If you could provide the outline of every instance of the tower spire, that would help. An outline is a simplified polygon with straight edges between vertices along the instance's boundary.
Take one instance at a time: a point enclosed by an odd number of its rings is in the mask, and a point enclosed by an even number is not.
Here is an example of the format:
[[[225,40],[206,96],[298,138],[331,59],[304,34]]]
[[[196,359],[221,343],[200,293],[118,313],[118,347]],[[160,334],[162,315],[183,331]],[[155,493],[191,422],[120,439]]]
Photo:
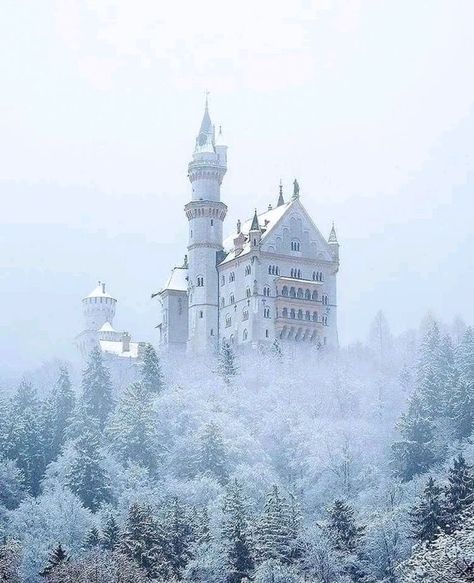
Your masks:
[[[338,242],[335,227],[334,222],[332,222],[332,226],[328,240],[328,242],[334,244],[338,244]]]
[[[277,207],[281,206],[286,203],[285,202],[283,196],[283,188],[282,181],[280,178],[279,189],[279,195],[277,205]]]
[[[259,221],[258,220],[257,210],[256,208],[254,214],[250,229],[250,231],[260,231]]]

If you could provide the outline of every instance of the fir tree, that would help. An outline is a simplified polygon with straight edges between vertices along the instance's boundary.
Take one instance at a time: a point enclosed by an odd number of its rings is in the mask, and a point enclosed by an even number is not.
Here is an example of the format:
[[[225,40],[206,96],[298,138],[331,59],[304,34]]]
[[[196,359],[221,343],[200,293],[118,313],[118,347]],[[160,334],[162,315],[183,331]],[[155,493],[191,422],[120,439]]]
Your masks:
[[[271,492],[267,495],[262,516],[259,523],[257,536],[258,540],[258,556],[261,561],[273,559],[283,563],[289,562],[291,555],[291,536],[288,518],[288,509],[286,501],[279,493],[278,488],[275,484]]]
[[[441,340],[439,326],[435,320],[428,327],[421,344],[420,350],[417,381],[417,390],[422,410],[424,415],[431,418],[440,413],[441,404],[444,400],[444,395],[443,376],[441,353]]]
[[[99,531],[95,526],[89,530],[89,531],[86,535],[84,542],[84,548],[87,549],[92,549],[98,547],[100,544],[100,536]]]
[[[230,384],[231,380],[236,376],[238,372],[238,368],[236,362],[235,355],[232,346],[226,342],[223,342],[221,349],[219,353],[218,370],[220,374],[226,383]]]
[[[21,558],[21,551],[18,543],[17,542],[5,539],[0,544],[0,581],[3,583],[22,583],[22,579],[20,574]]]
[[[61,367],[59,377],[52,397],[53,409],[53,438],[51,446],[52,454],[52,459],[56,459],[66,439],[66,430],[71,420],[75,405],[75,397],[67,368]]]
[[[451,398],[451,417],[453,420],[455,436],[459,439],[463,439],[468,437],[472,434],[474,427],[474,334],[472,328],[467,328],[460,343],[456,349],[455,354],[455,362],[456,380]]]
[[[91,351],[88,365],[83,374],[82,382],[83,402],[87,413],[92,417],[97,419],[100,429],[102,430],[113,408],[112,385],[109,370],[104,366],[102,354],[99,348],[95,348]]]
[[[293,560],[300,559],[302,552],[302,548],[299,540],[301,528],[301,522],[302,520],[300,508],[294,495],[290,493],[288,504],[288,529],[290,544],[291,545],[290,558]]]
[[[144,349],[143,362],[141,368],[141,377],[140,381],[144,388],[151,394],[158,394],[164,389],[164,380],[159,359],[155,350],[151,344],[146,344]]]
[[[71,560],[68,554],[62,546],[60,542],[59,544],[51,553],[46,567],[38,574],[43,577],[47,577],[53,572],[55,568]]]
[[[191,523],[192,537],[193,543],[197,545],[209,543],[211,539],[210,532],[210,521],[208,511],[206,507],[198,510],[193,506],[190,518]]]
[[[443,503],[443,489],[436,484],[434,479],[430,477],[425,487],[423,494],[415,507],[411,510],[409,514],[413,532],[412,537],[421,542],[431,542],[444,530],[446,523],[446,516]]]
[[[461,454],[453,460],[453,466],[449,469],[448,484],[446,491],[446,511],[449,518],[449,525],[447,528],[448,533],[455,530],[461,519],[462,514],[474,501],[474,477],[471,466],[467,464],[463,456]]]
[[[184,507],[177,498],[173,498],[167,505],[163,522],[161,526],[162,530],[162,539],[165,544],[164,552],[165,558],[164,564],[167,566],[167,576],[170,578],[174,577],[180,579],[183,570],[192,556],[191,547],[193,536],[192,525]]]
[[[427,471],[435,461],[435,457],[433,451],[433,427],[431,421],[423,415],[424,409],[417,395],[414,395],[411,400],[408,412],[402,416],[399,425],[399,429],[403,439],[397,442],[392,445],[392,464],[395,475],[399,477],[404,481],[409,481],[415,476]]]
[[[102,458],[99,448],[99,443],[97,435],[91,432],[86,432],[75,444],[75,450],[76,454],[66,481],[71,489],[81,500],[86,507],[94,511],[99,507],[102,502],[110,500],[110,491],[107,472],[102,465]]]
[[[102,547],[107,550],[111,551],[115,551],[119,546],[121,535],[120,528],[114,516],[110,515],[106,520],[102,532],[100,542]]]
[[[357,525],[355,519],[354,511],[350,505],[339,499],[334,501],[332,507],[328,510],[329,516],[328,528],[333,546],[338,551],[346,553],[354,553],[358,547],[364,531],[364,528]]]
[[[200,437],[198,456],[198,470],[201,474],[208,475],[218,480],[221,484],[226,482],[228,473],[227,468],[227,460],[226,449],[223,440],[220,428],[214,423],[208,423],[205,427],[203,432]]]
[[[125,392],[118,406],[113,419],[110,432],[114,451],[124,461],[131,460],[151,469],[155,469],[157,462],[157,440],[151,394],[142,384],[134,383]]]
[[[245,578],[250,579],[254,567],[254,563],[252,555],[252,546],[250,541],[248,524],[241,487],[236,479],[228,487],[224,501],[223,512],[224,518],[222,528],[222,537],[226,551],[226,579],[227,583],[241,583]]]

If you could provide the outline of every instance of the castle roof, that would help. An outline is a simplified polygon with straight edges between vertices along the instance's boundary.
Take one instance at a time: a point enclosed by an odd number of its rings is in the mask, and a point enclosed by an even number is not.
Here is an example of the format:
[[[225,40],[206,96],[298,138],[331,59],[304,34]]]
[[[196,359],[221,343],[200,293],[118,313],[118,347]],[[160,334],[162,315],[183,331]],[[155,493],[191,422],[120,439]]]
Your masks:
[[[116,300],[115,299],[115,298],[106,292],[106,284],[103,282],[99,281],[97,287],[88,295],[83,299],[90,298],[108,298]]]
[[[188,287],[188,282],[187,278],[188,274],[188,268],[185,266],[181,266],[177,267],[174,267],[164,287],[159,293],[161,293],[166,290],[177,291],[187,291]]]
[[[258,223],[262,229],[262,241],[266,238],[291,205],[293,201],[290,201],[265,212],[258,214],[244,222],[240,228],[241,232],[248,237],[248,235],[256,218]],[[251,248],[249,239],[245,242],[241,253],[235,254],[234,241],[238,234],[236,230],[235,232],[224,240],[224,249],[228,254],[222,263],[222,265],[232,260],[249,252]]]
[[[103,324],[104,325],[100,328],[99,332],[116,332],[116,331],[109,322],[107,322]]]
[[[122,340],[99,340],[100,347],[103,353],[126,358],[132,358],[136,359],[139,355],[139,350],[140,342],[129,342],[129,351],[123,351],[123,344]]]

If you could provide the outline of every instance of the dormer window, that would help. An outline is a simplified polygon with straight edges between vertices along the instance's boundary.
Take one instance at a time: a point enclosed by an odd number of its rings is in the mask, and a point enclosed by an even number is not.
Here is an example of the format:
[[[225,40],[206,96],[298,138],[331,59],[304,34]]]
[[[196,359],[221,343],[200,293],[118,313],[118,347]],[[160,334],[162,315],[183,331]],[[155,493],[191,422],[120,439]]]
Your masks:
[[[298,252],[300,252],[300,241],[295,239],[291,241],[291,251]]]

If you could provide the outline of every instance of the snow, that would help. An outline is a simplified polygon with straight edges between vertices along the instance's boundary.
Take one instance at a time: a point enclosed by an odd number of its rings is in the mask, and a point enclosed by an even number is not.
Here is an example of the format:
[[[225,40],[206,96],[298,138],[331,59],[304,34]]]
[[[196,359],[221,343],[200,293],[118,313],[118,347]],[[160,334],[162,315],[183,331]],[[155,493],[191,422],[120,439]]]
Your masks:
[[[139,344],[141,343],[135,342],[130,342],[130,349],[127,353],[123,351],[123,341],[100,340],[100,346],[103,352],[107,354],[112,354],[119,357],[138,358]]]
[[[100,328],[99,332],[116,332],[116,331],[109,322],[107,322]]]
[[[105,291],[105,283],[99,282],[98,286],[85,298],[105,298],[116,299]]]
[[[166,290],[181,291],[187,291],[188,287],[187,274],[188,276],[188,269],[185,267],[174,267],[169,278],[163,289],[162,289],[160,293]]]

